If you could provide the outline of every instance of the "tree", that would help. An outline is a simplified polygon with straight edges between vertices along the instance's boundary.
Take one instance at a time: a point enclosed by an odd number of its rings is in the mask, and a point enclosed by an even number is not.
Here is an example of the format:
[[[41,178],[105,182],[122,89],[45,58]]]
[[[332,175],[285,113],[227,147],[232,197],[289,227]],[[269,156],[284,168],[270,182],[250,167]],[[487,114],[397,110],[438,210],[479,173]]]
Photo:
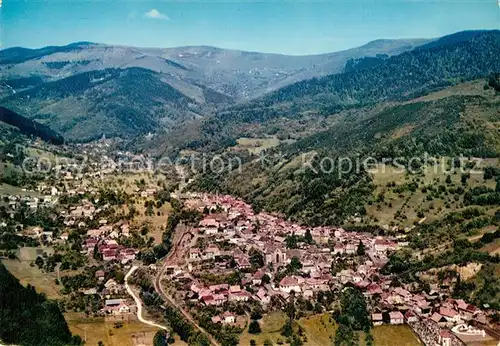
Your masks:
[[[354,341],[354,334],[353,329],[349,326],[342,324],[340,324],[340,325],[336,332],[335,337],[333,344],[335,346],[355,346]]]
[[[251,314],[251,319],[254,320],[258,320],[262,319],[262,312],[261,308],[259,308],[254,310],[253,310]]]
[[[44,261],[42,257],[38,256],[35,261],[35,263],[38,267],[40,269],[43,267],[44,263]]]
[[[267,339],[265,340],[264,341],[263,346],[273,346],[273,344],[271,340]]]
[[[262,252],[254,248],[251,248],[249,251],[249,257],[250,262],[254,268],[260,268],[264,266],[264,256]]]
[[[367,310],[366,302],[363,295],[359,290],[352,288],[347,288],[342,292],[340,300],[342,311],[342,313],[339,317],[339,323],[344,324],[355,330],[362,330],[366,327],[370,328],[370,321]]]
[[[99,252],[99,249],[97,243],[94,247],[93,252],[93,258],[97,260],[102,260],[101,255]]]
[[[448,174],[445,180],[446,185],[447,184],[451,184],[452,180],[451,181],[451,176],[449,175]]]
[[[290,337],[294,334],[293,333],[292,321],[288,320],[290,321],[285,322],[285,324],[282,328],[281,333],[282,336],[286,337]]]
[[[168,337],[168,333],[164,330],[160,330],[156,332],[156,333],[153,340],[153,346],[164,346],[168,345],[167,342]]]
[[[249,325],[249,327],[248,332],[251,334],[260,334],[261,332],[261,328],[259,322],[255,320],[252,320]]]
[[[301,270],[303,266],[299,259],[299,258],[294,256],[291,260],[287,267],[288,272],[294,274],[292,273],[296,273]]]
[[[256,346],[256,341],[253,339],[251,339],[250,342],[250,346]]]
[[[357,249],[357,255],[362,256],[366,255],[365,254],[365,246],[360,239]]]
[[[286,237],[285,241],[286,247],[290,249],[294,249],[298,248],[298,238],[295,234],[289,235],[291,236]]]
[[[374,339],[371,333],[367,333],[365,339],[365,345],[368,346],[373,346],[373,343]]]
[[[104,343],[102,341],[98,341],[98,346],[104,346]]]
[[[123,271],[117,271],[115,274],[115,279],[119,284],[123,284],[124,282],[125,275]]]
[[[304,236],[304,241],[309,244],[313,244],[314,241],[313,240],[312,235],[310,229],[307,229]]]

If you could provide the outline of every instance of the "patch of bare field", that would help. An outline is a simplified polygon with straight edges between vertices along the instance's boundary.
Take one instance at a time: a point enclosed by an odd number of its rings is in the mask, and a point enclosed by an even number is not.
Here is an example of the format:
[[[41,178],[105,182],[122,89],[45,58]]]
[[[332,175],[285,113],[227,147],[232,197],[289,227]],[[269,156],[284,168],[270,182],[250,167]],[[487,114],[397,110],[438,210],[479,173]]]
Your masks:
[[[266,138],[241,138],[237,140],[238,145],[236,146],[239,148],[245,149],[254,154],[259,154],[261,151],[278,146],[280,144],[280,140],[275,137],[270,137]]]
[[[88,318],[84,315],[79,313],[66,313],[65,318],[72,333],[79,335],[86,341],[86,345],[97,345],[99,341],[103,342],[105,346],[147,346],[152,345],[154,336],[158,329],[140,322],[132,315],[126,316],[120,321],[107,321],[103,318]]]
[[[451,265],[446,267],[434,268],[428,271],[421,276],[424,280],[429,278],[429,275],[435,275],[441,271],[446,270],[453,270],[459,273],[461,280],[468,280],[476,276],[476,275],[481,269],[483,265],[479,263],[474,262],[468,264],[464,266]]]
[[[500,239],[496,239],[495,241],[491,243],[484,246],[481,250],[482,251],[488,252],[491,256],[492,255],[500,254]]]

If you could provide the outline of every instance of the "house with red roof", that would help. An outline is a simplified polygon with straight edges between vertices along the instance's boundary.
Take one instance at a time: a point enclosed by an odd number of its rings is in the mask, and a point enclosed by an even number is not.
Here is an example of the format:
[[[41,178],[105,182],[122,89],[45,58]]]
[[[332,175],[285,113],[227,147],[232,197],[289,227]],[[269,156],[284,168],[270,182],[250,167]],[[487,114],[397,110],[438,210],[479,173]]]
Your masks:
[[[296,277],[292,276],[286,276],[280,281],[279,286],[280,291],[285,292],[289,294],[293,291],[300,294],[301,290],[299,285],[299,281]]]
[[[408,310],[404,315],[406,323],[411,323],[416,322],[418,321],[418,317],[416,315],[412,310]]]
[[[390,324],[395,325],[404,324],[404,318],[403,314],[399,311],[393,311],[389,313],[390,319]]]
[[[439,341],[441,346],[452,346],[452,343],[453,337],[450,331],[448,330],[441,330],[440,333],[439,337]]]
[[[372,322],[374,326],[378,326],[383,324],[383,318],[382,313],[373,313],[371,316]]]
[[[461,316],[460,315],[456,310],[442,306],[441,306],[439,310],[439,314],[443,316],[449,324],[457,324],[462,322]]]

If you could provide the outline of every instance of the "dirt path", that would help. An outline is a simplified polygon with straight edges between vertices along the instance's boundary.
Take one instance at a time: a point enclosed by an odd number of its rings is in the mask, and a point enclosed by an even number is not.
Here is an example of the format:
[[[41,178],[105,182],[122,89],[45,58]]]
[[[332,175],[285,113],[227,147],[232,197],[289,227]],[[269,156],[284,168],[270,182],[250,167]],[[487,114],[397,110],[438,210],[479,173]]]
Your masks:
[[[168,330],[166,326],[160,325],[153,322],[147,320],[142,317],[142,302],[140,298],[136,295],[130,287],[128,283],[129,276],[130,277],[138,268],[137,266],[133,266],[126,275],[125,278],[125,286],[127,291],[130,296],[132,296],[137,306],[137,316],[139,320],[140,321],[151,326],[160,328],[166,330]]]

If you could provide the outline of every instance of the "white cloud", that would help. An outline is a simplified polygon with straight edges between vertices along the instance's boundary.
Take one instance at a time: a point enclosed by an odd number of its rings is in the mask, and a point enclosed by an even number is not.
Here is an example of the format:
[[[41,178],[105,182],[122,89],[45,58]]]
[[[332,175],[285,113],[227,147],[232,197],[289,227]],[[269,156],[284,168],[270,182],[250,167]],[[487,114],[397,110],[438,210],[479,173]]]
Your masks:
[[[145,17],[153,19],[169,20],[169,17],[166,15],[160,12],[156,9],[152,9],[150,10],[144,14],[145,16]]]

